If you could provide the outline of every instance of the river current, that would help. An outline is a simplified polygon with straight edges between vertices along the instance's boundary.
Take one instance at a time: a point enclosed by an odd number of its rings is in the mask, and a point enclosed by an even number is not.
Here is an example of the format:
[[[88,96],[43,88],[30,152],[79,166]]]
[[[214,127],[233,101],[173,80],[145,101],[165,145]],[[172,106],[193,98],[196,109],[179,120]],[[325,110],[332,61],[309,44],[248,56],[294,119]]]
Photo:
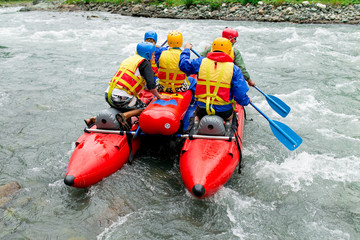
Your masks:
[[[58,13],[54,12],[18,12],[19,8],[1,8],[0,13],[0,121],[1,125],[0,152],[0,186],[15,180],[22,186],[19,192],[6,204],[0,208],[0,239],[241,239],[245,240],[302,239],[321,240],[360,239],[360,25],[301,25],[285,23],[232,22],[209,20],[185,20],[136,18],[97,12]],[[134,54],[136,45],[147,30],[157,30],[160,45],[171,29],[183,32],[184,42],[192,42],[195,50],[199,52],[216,38],[226,26],[239,30],[237,47],[241,52],[251,77],[260,89],[283,100],[292,108],[287,118],[281,118],[271,109],[262,95],[253,88],[248,93],[254,102],[269,118],[286,124],[303,138],[303,144],[293,152],[288,151],[273,135],[267,121],[251,107],[246,107],[248,121],[244,125],[244,152],[242,174],[235,172],[229,182],[214,196],[204,200],[195,199],[186,190],[180,177],[177,146],[170,148],[151,144],[136,155],[134,164],[125,166],[114,174],[88,189],[76,189],[64,185],[63,178],[76,140],[82,133],[85,126],[83,120],[107,107],[102,93],[123,59]]]

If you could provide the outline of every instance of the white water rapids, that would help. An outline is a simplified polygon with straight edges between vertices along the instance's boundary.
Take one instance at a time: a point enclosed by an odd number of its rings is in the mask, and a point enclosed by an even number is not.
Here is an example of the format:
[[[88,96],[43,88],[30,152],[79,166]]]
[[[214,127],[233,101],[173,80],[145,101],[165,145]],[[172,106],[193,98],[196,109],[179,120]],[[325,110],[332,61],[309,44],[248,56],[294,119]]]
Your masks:
[[[0,13],[0,119],[1,127],[0,150],[0,186],[15,180],[23,187],[7,204],[0,208],[0,239],[242,239],[246,240],[283,239],[304,239],[319,240],[360,239],[360,25],[300,25],[283,23],[233,22],[209,20],[189,20],[134,18],[106,13],[81,12],[67,13],[45,12],[18,12],[19,8],[1,8]],[[242,54],[251,77],[264,92],[280,98],[291,107],[290,115],[283,119],[270,108],[263,96],[254,89],[250,89],[249,94],[255,104],[270,118],[286,124],[303,138],[303,144],[291,153],[274,137],[266,120],[251,107],[247,107],[247,119],[244,132],[244,150],[242,174],[234,173],[228,184],[214,196],[205,200],[194,199],[185,189],[181,180],[176,151],[150,145],[153,151],[144,150],[138,154],[133,165],[129,165],[87,190],[75,189],[64,185],[63,179],[76,139],[83,133],[84,119],[107,107],[103,93],[122,60],[134,53],[136,44],[143,40],[144,33],[149,30],[157,30],[160,45],[170,30],[177,29],[183,33],[184,42],[192,42],[197,53],[219,36],[225,26],[236,28],[240,34],[237,45]]]

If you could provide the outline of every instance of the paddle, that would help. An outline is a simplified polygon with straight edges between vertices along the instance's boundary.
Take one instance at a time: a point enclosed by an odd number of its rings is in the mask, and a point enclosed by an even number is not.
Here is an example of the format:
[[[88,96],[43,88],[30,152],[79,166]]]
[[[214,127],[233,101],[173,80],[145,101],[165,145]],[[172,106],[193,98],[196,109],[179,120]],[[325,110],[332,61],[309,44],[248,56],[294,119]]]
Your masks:
[[[254,86],[252,86],[265,96],[266,99],[268,103],[274,111],[275,111],[281,116],[284,118],[288,115],[291,109],[288,105],[283,102],[283,101],[276,97],[271,95],[268,95],[261,91],[258,87]]]
[[[262,115],[268,120],[271,129],[276,138],[286,147],[290,150],[292,151],[299,147],[302,142],[302,139],[291,129],[286,125],[280,122],[269,119],[266,115],[262,112],[251,102],[249,103]]]
[[[190,50],[199,58],[201,57],[196,51],[191,48]]]
[[[198,57],[201,57],[196,51],[191,48],[190,50]],[[163,47],[167,42],[167,40],[165,40],[165,42],[160,46]]]
[[[165,40],[165,42],[160,46],[163,47],[167,42],[167,40]]]

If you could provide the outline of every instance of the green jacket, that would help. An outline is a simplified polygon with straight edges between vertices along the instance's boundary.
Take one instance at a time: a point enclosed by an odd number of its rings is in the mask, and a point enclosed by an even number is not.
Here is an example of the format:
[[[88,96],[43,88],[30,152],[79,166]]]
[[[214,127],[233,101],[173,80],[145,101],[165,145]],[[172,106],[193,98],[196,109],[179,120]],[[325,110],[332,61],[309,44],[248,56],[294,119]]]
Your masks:
[[[234,64],[240,68],[242,72],[245,79],[246,80],[250,79],[250,76],[247,70],[246,69],[243,59],[241,55],[240,51],[235,48],[234,49],[234,56],[235,54]],[[210,47],[206,50],[205,50],[199,54],[203,57],[207,57],[205,56],[211,51],[211,47]]]

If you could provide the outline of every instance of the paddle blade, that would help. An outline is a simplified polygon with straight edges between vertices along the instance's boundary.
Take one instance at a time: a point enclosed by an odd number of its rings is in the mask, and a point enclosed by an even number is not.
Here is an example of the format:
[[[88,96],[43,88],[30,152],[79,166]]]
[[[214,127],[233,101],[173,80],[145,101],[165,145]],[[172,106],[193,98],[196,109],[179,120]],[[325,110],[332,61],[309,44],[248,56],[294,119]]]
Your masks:
[[[288,105],[278,98],[274,96],[270,95],[265,95],[266,99],[268,103],[274,111],[275,111],[281,116],[284,118],[288,115],[291,109]]]
[[[286,125],[280,122],[272,120],[270,120],[269,123],[272,131],[276,138],[285,146],[291,151],[295,150],[297,148],[301,145],[302,141],[302,138],[296,134],[293,130]]]

